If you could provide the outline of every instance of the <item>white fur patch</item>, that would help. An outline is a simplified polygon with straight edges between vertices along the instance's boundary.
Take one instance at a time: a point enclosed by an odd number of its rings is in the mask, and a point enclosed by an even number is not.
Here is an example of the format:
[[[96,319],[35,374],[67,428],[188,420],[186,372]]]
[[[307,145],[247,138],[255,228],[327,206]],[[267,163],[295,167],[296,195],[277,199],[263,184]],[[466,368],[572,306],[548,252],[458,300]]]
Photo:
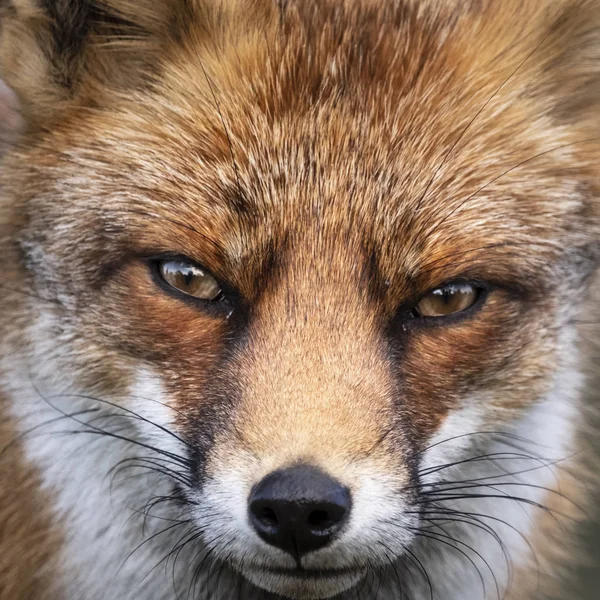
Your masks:
[[[470,398],[463,408],[450,415],[435,437],[423,461],[424,467],[432,472],[422,480],[433,489],[443,481],[448,498],[437,505],[474,516],[469,524],[469,517],[461,517],[464,523],[446,524],[441,513],[432,515],[436,520],[427,529],[428,538],[417,544],[415,552],[425,567],[436,598],[447,600],[479,600],[502,597],[510,585],[514,566],[528,564],[536,570],[537,564],[528,541],[535,521],[543,512],[549,489],[556,488],[558,474],[571,456],[574,429],[577,421],[577,404],[582,378],[575,368],[578,354],[568,333],[563,342],[565,355],[571,357],[555,375],[553,389],[543,401],[528,409],[520,421],[503,430],[507,435],[492,433],[497,427],[485,426],[484,397]],[[420,600],[430,596],[429,584],[416,568],[412,568],[416,582],[410,581],[410,597]],[[436,466],[454,462],[456,466],[436,471]],[[475,456],[483,456],[480,461],[460,462]],[[472,494],[472,498],[457,498],[461,493]],[[459,489],[463,480],[470,487]],[[491,433],[472,435],[468,434],[486,431]]]
[[[172,505],[158,505],[145,520],[142,512],[151,498],[171,495],[172,487],[168,479],[136,465],[119,472],[113,469],[122,461],[143,456],[155,460],[162,456],[127,441],[97,434],[97,430],[104,429],[124,438],[136,439],[174,453],[182,453],[177,440],[163,432],[156,436],[149,424],[136,419],[129,413],[77,394],[68,387],[67,371],[61,371],[60,382],[54,376],[57,363],[42,359],[49,344],[54,345],[58,341],[47,333],[52,324],[50,317],[41,317],[35,325],[40,360],[31,361],[39,367],[31,380],[21,374],[28,372],[28,367],[15,356],[10,357],[14,367],[5,382],[15,416],[20,424],[27,458],[39,468],[45,488],[53,499],[52,509],[65,536],[65,543],[60,561],[62,572],[56,575],[66,587],[70,598],[81,600],[106,600],[113,597],[122,600],[173,600],[175,596],[171,573],[172,560],[161,562],[190,529],[185,523],[159,534],[174,523],[171,519],[186,517]],[[134,402],[124,406],[168,427],[170,418],[166,407],[150,401],[143,407],[143,397],[167,404],[158,379],[144,370],[132,391]],[[188,565],[189,555],[197,552],[198,547],[183,551],[174,573],[183,572]],[[123,399],[110,398],[115,404]],[[61,418],[63,413],[74,416]],[[156,533],[156,539],[147,542]],[[35,428],[31,434],[24,433]]]
[[[183,443],[170,433],[176,417],[157,373],[141,367],[127,397],[109,399],[137,414],[140,418],[69,391],[56,339],[52,335],[52,317],[42,316],[32,329],[36,332],[36,356],[23,359],[13,356],[2,365],[10,375],[5,384],[22,431],[39,428],[23,440],[28,458],[40,468],[45,486],[54,499],[54,514],[65,525],[66,541],[61,562],[70,597],[85,600],[140,600],[176,600],[175,588],[187,591],[190,585],[190,566],[204,550],[199,539],[185,547],[173,572],[171,561],[160,562],[192,528],[169,520],[193,516],[203,530],[205,542],[217,556],[226,557],[258,582],[261,565],[295,567],[291,557],[261,541],[248,523],[247,503],[251,488],[264,475],[257,457],[236,455],[204,486],[191,515],[168,504],[155,508],[145,530],[140,512],[152,497],[172,494],[169,478],[137,467],[114,476],[113,468],[126,458],[162,458],[128,441],[94,434],[96,426],[178,456],[185,456]],[[512,430],[514,439],[491,434],[471,436],[485,427],[484,397],[466,399],[462,408],[451,414],[430,444],[421,464],[425,489],[445,481],[449,495],[460,480],[480,482],[468,492],[488,497],[446,500],[443,506],[476,515],[480,523],[493,529],[503,542],[501,547],[490,533],[465,522],[446,525],[438,520],[423,530],[433,535],[410,546],[415,561],[402,560],[413,576],[403,578],[404,593],[412,600],[425,600],[430,597],[429,585],[419,573],[418,560],[427,571],[436,598],[447,600],[477,600],[501,595],[509,583],[510,564],[531,560],[526,541],[538,509],[524,502],[544,503],[545,488],[555,486],[557,465],[551,463],[565,459],[569,454],[581,379],[574,367],[577,355],[571,340],[563,344],[563,355],[572,357],[556,375],[552,391],[544,401],[528,410]],[[383,563],[393,555],[402,555],[411,542],[416,521],[398,481],[378,471],[375,463],[359,462],[345,467],[343,475],[353,494],[353,512],[347,530],[329,546],[303,558],[305,568],[337,568],[369,562]],[[221,578],[211,587],[210,565],[201,577],[199,589],[210,590],[209,600],[231,600],[236,579]],[[383,584],[380,598],[398,598],[392,575]],[[499,453],[496,461],[459,462],[474,455]],[[329,581],[330,590],[341,591],[354,581]],[[319,593],[309,586],[298,592],[297,598],[318,597]],[[27,364],[38,365],[34,380],[18,375],[27,372]],[[60,412],[95,411],[59,420]],[[263,578],[261,585],[285,585]],[[450,462],[458,462],[453,468],[435,469]],[[505,498],[506,493],[523,499],[519,502]]]

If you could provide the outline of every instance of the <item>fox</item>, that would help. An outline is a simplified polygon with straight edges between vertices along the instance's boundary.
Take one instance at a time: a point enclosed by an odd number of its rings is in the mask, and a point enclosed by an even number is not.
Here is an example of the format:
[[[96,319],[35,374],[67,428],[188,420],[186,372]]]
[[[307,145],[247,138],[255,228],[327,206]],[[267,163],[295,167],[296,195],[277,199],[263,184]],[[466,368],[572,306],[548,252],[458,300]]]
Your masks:
[[[1,159],[0,166],[0,600],[463,600],[567,598],[572,569],[587,559],[576,531],[589,522],[596,469],[591,450],[600,253],[600,1],[585,0],[0,0]]]

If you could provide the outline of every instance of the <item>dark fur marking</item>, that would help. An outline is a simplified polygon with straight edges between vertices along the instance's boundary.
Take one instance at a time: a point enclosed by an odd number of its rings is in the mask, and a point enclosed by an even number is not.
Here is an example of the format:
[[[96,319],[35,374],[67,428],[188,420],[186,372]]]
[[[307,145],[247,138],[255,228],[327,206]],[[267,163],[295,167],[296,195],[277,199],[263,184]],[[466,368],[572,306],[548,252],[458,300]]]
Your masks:
[[[186,431],[194,432],[193,438],[187,440],[194,449],[189,455],[194,467],[191,477],[195,489],[200,489],[206,478],[206,469],[211,449],[218,435],[223,435],[228,431],[236,432],[235,417],[242,393],[240,377],[235,375],[237,357],[242,355],[242,350],[249,342],[247,314],[232,318],[231,334],[227,338],[226,346],[222,354],[215,363],[214,376],[210,377],[202,392],[202,402],[194,409],[189,411],[189,420],[191,425],[186,426]]]
[[[149,35],[141,27],[111,11],[94,0],[39,0],[42,9],[44,9],[50,18],[53,47],[49,54],[49,58],[53,64],[55,80],[66,89],[71,90],[78,82],[82,65],[79,63],[92,32],[98,33],[116,38],[123,35],[143,37]]]

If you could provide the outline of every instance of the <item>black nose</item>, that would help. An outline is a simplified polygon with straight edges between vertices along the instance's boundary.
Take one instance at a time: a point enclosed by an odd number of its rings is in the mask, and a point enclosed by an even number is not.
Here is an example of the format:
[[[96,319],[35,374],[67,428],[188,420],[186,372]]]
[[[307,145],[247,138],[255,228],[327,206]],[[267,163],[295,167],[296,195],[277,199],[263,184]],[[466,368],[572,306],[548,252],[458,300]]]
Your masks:
[[[344,524],[349,516],[351,505],[349,490],[318,469],[307,465],[299,465],[271,473],[254,487],[249,499],[249,510],[251,523],[261,538],[268,543],[289,553],[296,558],[327,545]]]

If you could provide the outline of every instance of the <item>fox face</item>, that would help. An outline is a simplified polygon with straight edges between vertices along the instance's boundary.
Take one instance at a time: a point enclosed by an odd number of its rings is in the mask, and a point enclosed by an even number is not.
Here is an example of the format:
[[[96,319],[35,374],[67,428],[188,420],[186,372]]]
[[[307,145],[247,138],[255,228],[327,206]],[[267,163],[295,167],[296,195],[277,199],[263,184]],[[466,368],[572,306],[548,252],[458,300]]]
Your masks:
[[[20,96],[26,125],[2,167],[3,236],[8,302],[3,320],[3,386],[24,429],[33,423],[21,408],[28,397],[102,442],[111,467],[128,460],[141,477],[142,506],[154,500],[143,474],[151,470],[169,485],[162,504],[192,533],[179,541],[197,554],[189,572],[217,563],[233,584],[209,595],[311,599],[405,592],[426,599],[434,584],[450,598],[464,598],[470,566],[510,544],[520,553],[532,531],[530,506],[543,506],[553,482],[548,463],[564,459],[572,449],[581,381],[576,325],[599,254],[599,5],[596,1],[447,3],[437,2],[139,2],[9,2],[2,6],[0,45],[2,75]],[[79,527],[68,516],[96,500],[64,500],[67,482],[43,441],[28,451],[61,502],[65,532]],[[506,589],[504,564],[478,575]],[[513,511],[501,535],[494,519]],[[66,564],[60,577],[79,589]],[[444,573],[462,551],[460,570]],[[133,550],[126,535],[116,553]],[[106,476],[95,466],[82,479]],[[434,530],[449,519],[457,531]],[[81,452],[99,453],[94,441]]]

